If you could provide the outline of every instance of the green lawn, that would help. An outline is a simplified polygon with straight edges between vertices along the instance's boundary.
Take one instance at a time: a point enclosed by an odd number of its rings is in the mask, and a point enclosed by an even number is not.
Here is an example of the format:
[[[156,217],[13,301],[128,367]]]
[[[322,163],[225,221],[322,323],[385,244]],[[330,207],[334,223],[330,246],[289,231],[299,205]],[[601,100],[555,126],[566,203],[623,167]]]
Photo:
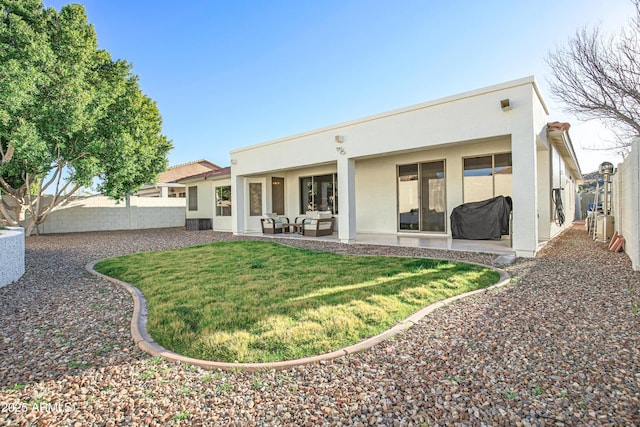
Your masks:
[[[147,301],[148,316],[147,331],[160,345],[182,355],[215,361],[264,362],[290,359],[319,354],[341,348],[382,332],[428,304],[454,295],[489,286],[497,282],[500,274],[490,269],[462,263],[415,258],[343,255],[299,249],[262,241],[236,241],[211,244],[168,251],[143,253],[105,260],[95,266],[96,271],[130,283],[141,290]]]

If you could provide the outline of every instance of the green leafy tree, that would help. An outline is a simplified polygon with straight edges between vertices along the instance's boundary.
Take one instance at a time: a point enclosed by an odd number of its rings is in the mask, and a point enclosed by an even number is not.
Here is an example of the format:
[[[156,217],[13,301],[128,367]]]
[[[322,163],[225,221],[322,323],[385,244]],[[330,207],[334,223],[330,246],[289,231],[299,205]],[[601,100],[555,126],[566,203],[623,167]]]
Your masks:
[[[157,174],[166,169],[168,153],[173,144],[162,134],[162,122],[156,104],[141,92],[137,76],[131,73],[131,65],[121,60],[114,61],[108,52],[98,49],[95,28],[89,24],[82,5],[67,5],[59,12],[52,8],[44,8],[40,0],[0,0],[0,195],[0,217],[7,225],[24,225],[28,234],[39,226],[56,207],[64,203],[81,188],[92,186],[96,181],[99,192],[116,199],[121,199],[146,183],[155,181]]]

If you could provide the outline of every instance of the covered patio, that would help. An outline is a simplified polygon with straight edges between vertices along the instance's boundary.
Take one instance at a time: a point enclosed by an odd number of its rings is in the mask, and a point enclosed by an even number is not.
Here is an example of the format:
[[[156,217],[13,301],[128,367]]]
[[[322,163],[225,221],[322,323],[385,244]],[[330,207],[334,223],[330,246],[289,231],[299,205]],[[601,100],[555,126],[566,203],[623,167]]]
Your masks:
[[[263,215],[276,214],[291,219],[309,212],[330,212],[335,220],[336,233],[328,238],[343,243],[359,243],[507,254],[515,254],[519,257],[534,257],[542,242],[550,239],[570,225],[556,219],[558,211],[566,218],[574,217],[575,194],[581,174],[567,133],[568,125],[549,123],[547,109],[533,76],[481,89],[231,151],[231,231],[236,235],[260,234]],[[456,208],[464,204],[490,200],[508,196],[512,201],[511,237],[502,232],[503,240],[458,240],[451,237],[489,238],[498,236],[462,236],[454,234],[449,219]]]
[[[453,239],[449,236],[406,235],[400,234],[396,235],[388,234],[364,233],[357,233],[354,241],[349,244],[382,245],[382,246],[413,247],[430,249],[475,252],[500,255],[515,256],[515,252],[510,244],[510,239],[506,236],[501,240],[475,240]],[[324,241],[334,243],[340,243],[337,232],[330,236],[310,237],[295,233],[265,234],[258,232],[246,232],[245,236],[272,238],[278,240],[285,240],[290,239]]]

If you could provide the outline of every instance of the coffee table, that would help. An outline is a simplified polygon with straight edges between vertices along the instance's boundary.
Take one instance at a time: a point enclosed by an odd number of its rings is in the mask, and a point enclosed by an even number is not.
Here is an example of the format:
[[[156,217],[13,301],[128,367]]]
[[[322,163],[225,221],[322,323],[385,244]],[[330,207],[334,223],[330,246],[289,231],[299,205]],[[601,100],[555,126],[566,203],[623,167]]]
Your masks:
[[[290,233],[302,234],[303,229],[302,231],[303,224],[293,223],[282,223],[283,231],[288,228]]]

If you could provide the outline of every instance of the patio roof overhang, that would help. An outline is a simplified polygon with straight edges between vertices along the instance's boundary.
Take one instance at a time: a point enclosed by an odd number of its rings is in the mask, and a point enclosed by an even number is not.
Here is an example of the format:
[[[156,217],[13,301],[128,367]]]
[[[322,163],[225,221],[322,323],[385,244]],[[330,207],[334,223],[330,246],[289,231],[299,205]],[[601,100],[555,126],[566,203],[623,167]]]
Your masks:
[[[552,122],[547,124],[547,135],[549,140],[552,145],[558,152],[565,162],[572,176],[576,179],[577,183],[582,183],[582,174],[568,131],[570,127],[569,123]]]

